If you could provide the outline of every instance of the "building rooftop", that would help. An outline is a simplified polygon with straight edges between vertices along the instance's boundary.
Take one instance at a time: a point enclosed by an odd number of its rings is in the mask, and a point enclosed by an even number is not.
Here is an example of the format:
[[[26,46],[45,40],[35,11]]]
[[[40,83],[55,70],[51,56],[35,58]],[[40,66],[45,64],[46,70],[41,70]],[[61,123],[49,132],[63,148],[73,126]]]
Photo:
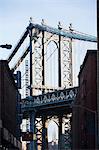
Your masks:
[[[87,60],[89,56],[90,55],[91,55],[95,54],[96,56],[97,50],[87,50],[87,52],[82,65],[80,67],[80,71],[78,75],[78,77],[79,77],[84,67]]]

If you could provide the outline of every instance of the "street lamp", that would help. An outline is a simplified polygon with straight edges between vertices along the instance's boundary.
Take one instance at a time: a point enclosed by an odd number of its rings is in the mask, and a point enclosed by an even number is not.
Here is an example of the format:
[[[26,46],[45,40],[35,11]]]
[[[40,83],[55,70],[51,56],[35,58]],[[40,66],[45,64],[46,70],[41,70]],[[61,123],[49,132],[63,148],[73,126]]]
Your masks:
[[[95,118],[95,145],[97,149],[97,112],[89,108],[84,106],[78,105],[73,104],[72,107],[77,108],[75,107],[80,108],[81,108],[85,110],[94,114]]]
[[[12,47],[12,45],[10,44],[3,44],[5,45],[0,45],[1,48],[11,49]]]

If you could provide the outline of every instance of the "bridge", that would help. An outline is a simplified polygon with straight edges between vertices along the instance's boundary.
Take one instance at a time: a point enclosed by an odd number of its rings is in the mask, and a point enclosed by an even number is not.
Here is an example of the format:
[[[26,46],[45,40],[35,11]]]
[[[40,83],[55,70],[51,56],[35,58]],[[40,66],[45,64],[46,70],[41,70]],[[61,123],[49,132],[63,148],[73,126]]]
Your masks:
[[[37,107],[38,108],[40,109],[38,110],[43,109],[48,106],[49,108],[51,104],[52,108],[54,104],[56,106],[57,104],[58,108],[60,105],[60,108],[62,104],[63,105],[65,106],[65,103],[69,105],[70,104],[74,101],[75,97],[76,97],[77,91],[78,88],[76,87],[73,88],[72,88],[60,90],[53,92],[49,92],[45,94],[37,95],[39,96],[35,96],[29,97],[31,96],[24,98],[26,99],[22,99],[23,103],[22,108],[23,111],[27,111],[27,109],[32,110],[32,109]]]
[[[70,114],[72,111],[72,104],[76,97],[77,92],[78,88],[77,87],[73,88],[72,88],[60,90],[53,92],[48,93],[36,96],[28,97],[27,97],[24,99],[22,99],[22,113],[25,115],[22,117],[27,118],[29,118],[32,111],[32,116],[33,118],[31,123],[32,127],[32,129],[37,138],[36,139],[38,142],[38,148],[40,147],[43,149],[47,149],[47,140],[46,142],[47,132],[45,133],[42,133],[46,131],[42,131],[44,130],[48,131],[47,130],[45,126],[46,122],[50,117],[50,120],[53,116],[57,116],[56,118],[61,120],[65,117],[66,118],[68,114]],[[70,139],[67,138],[67,141],[65,138],[65,143],[68,144],[69,147],[71,147],[71,142],[70,129],[66,130],[65,131],[66,137],[68,132],[68,136]],[[62,123],[61,121],[60,123],[58,119],[59,129],[59,136],[60,140],[62,136]],[[60,149],[64,148],[63,147],[62,145],[63,143],[61,140],[60,145]],[[70,119],[71,118],[67,118],[69,119],[67,123],[69,123]],[[35,150],[36,145],[36,143],[34,148]],[[40,128],[39,127],[38,129],[39,125],[41,125]],[[33,127],[33,126],[35,126],[34,130]],[[67,125],[66,123],[65,126]],[[35,117],[35,121],[34,119]],[[44,123],[43,121],[44,119]],[[69,125],[68,127],[70,127]],[[42,132],[40,132],[41,130]]]
[[[57,29],[46,25],[43,20],[41,25],[30,22],[30,23],[26,30],[8,58],[9,64],[13,59],[16,54],[21,48],[26,39],[29,40],[27,46],[15,64],[12,68],[12,71],[15,72],[21,64],[25,65],[25,72],[23,76],[25,75],[25,85],[26,95],[21,100],[21,111],[24,119],[30,118],[30,129],[29,133],[32,133],[32,140],[30,140],[30,150],[43,149],[41,150],[48,149],[48,142],[47,129],[49,120],[53,120],[57,123],[59,131],[59,136],[58,143],[59,149],[71,149],[72,145],[71,131],[72,115],[72,105],[76,97],[78,87],[73,87],[73,73],[72,50],[73,52],[72,45],[72,41],[76,39],[77,40],[92,42],[97,42],[97,38],[93,36],[78,32],[73,29],[71,23],[68,30],[62,28],[60,22]],[[48,64],[46,64],[47,60],[56,52],[55,59],[55,64],[57,69],[55,72],[57,83],[56,88],[52,85],[48,86],[48,76],[50,69],[48,72]],[[52,53],[48,52],[47,47],[53,41],[56,47]],[[25,59],[29,61],[25,62],[27,63],[23,63]],[[21,68],[21,74],[23,71]],[[64,128],[62,127],[64,123]],[[53,59],[52,61],[54,61],[54,57]],[[64,129],[64,134],[63,132]]]

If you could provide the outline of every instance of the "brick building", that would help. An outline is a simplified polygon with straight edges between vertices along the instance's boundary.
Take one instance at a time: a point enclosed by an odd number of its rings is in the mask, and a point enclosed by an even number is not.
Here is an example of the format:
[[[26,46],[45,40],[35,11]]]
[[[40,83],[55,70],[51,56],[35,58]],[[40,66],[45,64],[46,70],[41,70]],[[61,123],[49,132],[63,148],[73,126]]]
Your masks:
[[[19,140],[18,141],[17,133],[18,129],[17,131],[17,97],[18,91],[16,86],[15,83],[12,73],[9,68],[7,63],[8,62],[4,60],[0,60],[0,145],[1,149],[8,148],[9,150],[20,149],[21,149],[21,144]]]
[[[95,50],[88,50],[83,63],[82,65],[78,76],[79,80],[79,89],[76,100],[75,100],[73,108],[73,123],[72,127],[73,135],[73,149],[95,149],[96,141],[96,135],[97,130],[96,125],[97,127],[96,120],[97,122],[96,115],[96,66],[97,62],[96,61],[97,55],[97,51]]]

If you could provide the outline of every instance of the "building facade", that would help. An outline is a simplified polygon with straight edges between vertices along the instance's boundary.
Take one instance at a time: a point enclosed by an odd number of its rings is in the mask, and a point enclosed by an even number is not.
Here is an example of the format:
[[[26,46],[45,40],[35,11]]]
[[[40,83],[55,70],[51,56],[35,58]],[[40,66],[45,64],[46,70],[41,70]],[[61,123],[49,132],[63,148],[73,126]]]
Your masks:
[[[72,127],[73,143],[73,149],[95,149],[96,145],[97,131],[97,122],[96,105],[96,80],[97,82],[96,78],[97,56],[97,51],[95,50],[88,50],[83,63],[81,66],[80,71],[78,76],[79,80],[79,88],[76,100],[75,100],[73,108],[73,119],[72,123],[73,123]]]
[[[18,140],[17,131],[17,99],[18,91],[11,71],[9,68],[7,61],[3,60],[0,60],[0,148],[3,149],[13,150],[16,149],[21,150],[21,143],[19,139]]]

